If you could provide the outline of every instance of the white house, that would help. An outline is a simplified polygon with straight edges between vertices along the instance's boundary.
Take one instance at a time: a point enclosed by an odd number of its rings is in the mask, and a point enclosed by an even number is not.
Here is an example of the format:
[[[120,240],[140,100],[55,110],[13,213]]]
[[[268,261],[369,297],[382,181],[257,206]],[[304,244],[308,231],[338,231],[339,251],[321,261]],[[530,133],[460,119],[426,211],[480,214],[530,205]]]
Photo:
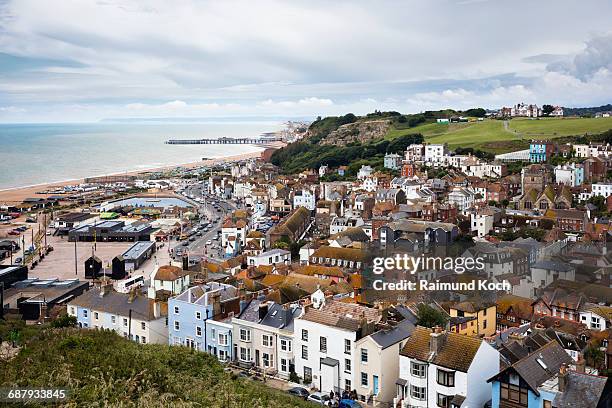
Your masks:
[[[466,209],[471,207],[474,203],[475,199],[475,194],[471,189],[467,188],[458,187],[454,187],[452,191],[448,195],[448,200],[449,204],[454,205],[458,210],[462,211]]]
[[[612,183],[593,183],[592,186],[592,196],[602,196],[606,198],[612,194]]]
[[[579,312],[580,322],[586,325],[588,329],[593,330],[605,331],[612,326],[612,307],[588,303],[584,305],[583,310]]]
[[[151,343],[168,344],[168,330],[166,320],[166,313],[162,313],[161,303],[135,293],[126,294],[117,292],[112,289],[112,283],[98,288],[93,288],[70,301],[67,306],[67,311],[70,316],[76,316],[79,327],[86,328],[113,330],[124,337],[143,344]]]
[[[161,290],[165,290],[175,295],[177,295],[183,292],[189,287],[190,279],[189,273],[187,271],[183,271],[180,267],[169,265],[166,265],[159,267],[152,273],[150,278],[151,280],[150,289],[154,293]]]
[[[419,326],[413,332],[400,353],[399,378],[396,383],[397,394],[393,406],[401,402],[401,407],[451,407],[451,403],[458,407],[482,407],[491,397],[491,386],[486,380],[498,373],[500,364],[499,352],[482,339],[444,331],[438,328],[434,331]]]
[[[280,305],[273,302],[256,299],[252,299],[242,312],[232,319],[233,329],[233,340],[238,364],[245,368],[255,366],[267,374],[273,375],[275,374],[283,378],[288,379],[294,363],[294,355],[295,351],[293,334],[295,319],[302,314],[302,308],[296,305],[286,306]]]
[[[306,189],[302,189],[301,191],[297,191],[294,196],[293,201],[293,208],[304,207],[311,211],[314,211],[316,207],[316,198],[315,194],[311,191]]]
[[[371,166],[367,165],[362,165],[357,174],[357,178],[361,180],[365,179],[367,177],[371,176],[372,172],[373,174],[373,169]]]
[[[448,146],[445,144],[426,144],[425,147],[425,152],[424,159],[426,163],[437,164],[441,164],[445,161],[444,157],[448,154]]]
[[[287,264],[291,262],[291,252],[282,249],[276,248],[261,253],[256,255],[247,255],[247,264],[250,266],[272,265],[281,264]]]
[[[304,385],[310,385],[328,395],[330,391],[338,393],[344,390],[350,391],[357,388],[360,368],[355,366],[355,359],[358,354],[356,342],[373,331],[374,324],[380,320],[381,314],[379,310],[351,303],[347,303],[331,300],[325,300],[318,309],[309,305],[301,317],[294,320],[295,368],[295,372],[302,378]]]

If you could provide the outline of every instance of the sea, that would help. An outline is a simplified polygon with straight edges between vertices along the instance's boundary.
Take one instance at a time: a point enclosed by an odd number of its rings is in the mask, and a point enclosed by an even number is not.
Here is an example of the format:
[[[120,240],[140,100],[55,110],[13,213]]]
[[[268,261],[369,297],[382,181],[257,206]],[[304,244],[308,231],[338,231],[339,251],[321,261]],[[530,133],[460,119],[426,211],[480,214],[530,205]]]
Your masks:
[[[173,123],[110,123],[74,124],[0,124],[0,190],[56,182],[79,179],[86,177],[114,174],[200,161],[204,158],[219,158],[260,151],[261,147],[250,145],[169,145],[164,142],[169,139],[236,137],[255,137],[265,132],[278,131],[282,126],[281,122],[271,121],[243,121],[239,122]]]

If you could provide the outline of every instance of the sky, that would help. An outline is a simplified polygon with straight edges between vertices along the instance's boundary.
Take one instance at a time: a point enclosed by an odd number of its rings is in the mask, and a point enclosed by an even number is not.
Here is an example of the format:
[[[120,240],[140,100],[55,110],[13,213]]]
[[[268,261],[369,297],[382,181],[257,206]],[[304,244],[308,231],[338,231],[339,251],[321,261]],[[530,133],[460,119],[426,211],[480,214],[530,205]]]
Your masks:
[[[313,117],[348,113],[363,114],[379,109],[412,113],[433,109],[499,108],[520,102],[578,107],[612,103],[612,3],[608,0],[577,1],[559,0],[555,2],[524,0],[505,2],[490,0],[363,1],[306,1],[102,0],[0,0],[0,122],[92,122],[112,118]]]

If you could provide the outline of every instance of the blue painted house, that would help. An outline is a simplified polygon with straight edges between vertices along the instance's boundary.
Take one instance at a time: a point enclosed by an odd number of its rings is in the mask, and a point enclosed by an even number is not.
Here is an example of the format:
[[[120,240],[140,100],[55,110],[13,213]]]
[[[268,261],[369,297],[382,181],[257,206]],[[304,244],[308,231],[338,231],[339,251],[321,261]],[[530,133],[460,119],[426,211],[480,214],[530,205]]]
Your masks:
[[[574,371],[569,368],[574,361],[556,340],[552,340],[546,344],[516,361],[488,380],[492,385],[492,408],[549,408],[574,407],[593,408],[606,407],[610,396],[608,379],[580,372]]]
[[[545,162],[553,156],[555,148],[553,143],[549,141],[543,140],[532,140],[530,144],[529,153],[530,163],[536,163]]]
[[[239,291],[233,286],[215,282],[211,282],[204,285],[191,287],[175,297],[168,300],[168,340],[170,345],[181,345],[212,354],[222,361],[234,359],[232,344],[232,329],[231,320],[234,314],[240,313],[240,306]]]

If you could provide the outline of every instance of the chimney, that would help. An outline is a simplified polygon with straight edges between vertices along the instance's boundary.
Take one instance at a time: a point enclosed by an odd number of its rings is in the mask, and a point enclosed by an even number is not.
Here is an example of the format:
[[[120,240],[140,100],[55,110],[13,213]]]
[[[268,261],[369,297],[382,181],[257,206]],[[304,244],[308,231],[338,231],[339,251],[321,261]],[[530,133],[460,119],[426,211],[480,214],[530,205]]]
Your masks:
[[[576,369],[575,371],[579,373],[585,373],[585,367],[586,363],[584,357],[583,359],[582,353],[579,353],[578,356],[576,363],[575,362]]]
[[[113,290],[113,286],[112,283],[104,283],[100,286],[100,290],[99,297],[101,298],[108,294],[109,293]]]
[[[565,392],[567,388],[568,384],[568,370],[566,365],[562,364],[559,370],[558,381],[558,386],[559,392]]]
[[[430,353],[438,353],[441,349],[446,341],[447,332],[439,326],[435,326],[434,330],[430,335]]]
[[[261,304],[260,302],[258,311],[259,313],[259,320],[261,320],[267,315],[268,311],[268,303],[266,302],[262,303]]]
[[[136,298],[137,294],[135,290],[131,290],[129,293],[128,298],[128,303],[133,303],[134,299]]]
[[[161,317],[161,306],[160,302],[154,301],[153,302],[153,310],[154,316],[156,319],[160,317]]]

